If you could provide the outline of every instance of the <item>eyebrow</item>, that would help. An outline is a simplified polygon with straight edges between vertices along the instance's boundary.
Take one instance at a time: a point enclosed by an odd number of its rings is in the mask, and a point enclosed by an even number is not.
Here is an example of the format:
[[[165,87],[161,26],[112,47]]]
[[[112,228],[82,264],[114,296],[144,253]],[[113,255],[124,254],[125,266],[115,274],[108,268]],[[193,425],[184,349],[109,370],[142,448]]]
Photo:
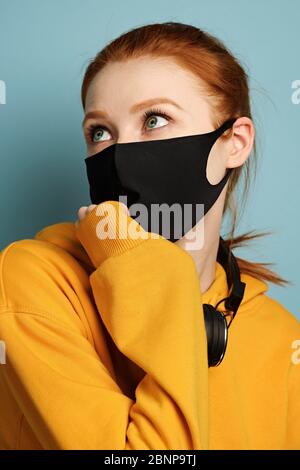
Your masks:
[[[177,103],[171,99],[164,97],[157,97],[159,98],[155,98],[144,101],[136,104],[132,106],[130,110],[130,114],[134,114],[148,107],[159,104],[170,104],[177,108],[181,110],[183,110],[183,108]],[[85,124],[88,119],[97,118],[97,117],[104,118],[108,119],[109,118],[108,114],[104,111],[100,110],[94,110],[96,111],[91,111],[86,114],[82,122],[82,126],[83,128]]]

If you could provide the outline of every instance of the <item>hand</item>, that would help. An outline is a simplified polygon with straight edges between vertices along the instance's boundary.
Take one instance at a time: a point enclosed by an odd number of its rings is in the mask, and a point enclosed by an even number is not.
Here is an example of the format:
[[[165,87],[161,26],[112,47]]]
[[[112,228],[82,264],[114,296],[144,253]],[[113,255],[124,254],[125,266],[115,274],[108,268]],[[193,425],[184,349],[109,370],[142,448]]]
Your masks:
[[[78,214],[78,220],[76,220],[75,225],[76,228],[78,228],[78,224],[80,220],[81,222],[86,217],[88,213],[92,211],[96,206],[95,204],[92,204],[88,206],[81,206],[78,211],[77,216]],[[120,202],[125,212],[129,217],[130,215],[129,210],[125,204],[121,202]]]
[[[146,237],[142,235],[147,233],[138,222],[131,218],[129,211],[126,205],[119,201],[110,200],[97,205],[83,206],[78,209],[78,218],[74,224],[76,236],[81,243],[87,253],[93,264],[96,268],[106,259],[112,256],[120,254],[144,242]],[[105,214],[105,231],[102,233],[101,219],[104,215],[103,210]],[[101,231],[99,236],[98,229]]]

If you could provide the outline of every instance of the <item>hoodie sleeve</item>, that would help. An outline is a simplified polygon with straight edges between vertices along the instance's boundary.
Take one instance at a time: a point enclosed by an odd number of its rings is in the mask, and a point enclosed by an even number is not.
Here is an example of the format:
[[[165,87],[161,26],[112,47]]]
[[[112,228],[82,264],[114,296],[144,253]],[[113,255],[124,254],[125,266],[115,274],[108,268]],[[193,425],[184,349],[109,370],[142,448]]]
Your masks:
[[[28,424],[40,447],[44,449],[124,449],[179,450],[208,448],[208,381],[207,348],[200,287],[193,259],[185,251],[163,238],[153,239],[136,239],[133,233],[130,237],[100,240],[97,231],[99,218],[93,210],[78,226],[77,235],[94,264],[95,269],[90,276],[89,286],[79,285],[76,289],[91,289],[100,314],[111,337],[120,351],[144,370],[145,374],[136,387],[134,401],[123,393],[88,339],[78,314],[82,307],[62,267],[68,264],[71,271],[80,269],[56,249],[48,253],[48,246],[41,242],[19,241],[8,247],[0,258],[0,339],[6,343],[6,364],[0,366],[0,398],[11,397],[0,413],[0,448],[26,448],[26,441],[22,441],[22,428],[17,428],[19,421]],[[124,215],[117,220],[109,219],[108,225],[124,228],[134,220]],[[16,425],[11,423],[12,397],[24,419],[15,417]]]
[[[126,434],[126,449],[207,449],[208,370],[207,359],[207,347],[200,286],[194,262],[191,256],[181,248],[162,237],[152,238],[130,217],[121,210],[119,202],[109,201],[115,209],[113,216],[108,212],[105,220],[107,232],[117,226],[118,232],[114,238],[100,239],[98,229],[103,227],[97,214],[104,214],[104,203],[93,209],[79,225],[77,236],[86,250],[96,269],[90,276],[90,282],[98,310],[106,327],[114,342],[122,353],[144,370],[146,374],[136,388],[136,402],[131,406]]]

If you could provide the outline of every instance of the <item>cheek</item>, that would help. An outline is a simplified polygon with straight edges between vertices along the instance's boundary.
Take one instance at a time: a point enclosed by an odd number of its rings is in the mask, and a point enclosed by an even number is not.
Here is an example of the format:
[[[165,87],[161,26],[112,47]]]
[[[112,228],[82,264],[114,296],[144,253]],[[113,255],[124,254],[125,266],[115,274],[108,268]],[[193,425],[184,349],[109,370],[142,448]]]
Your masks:
[[[219,141],[217,140],[213,146],[210,152],[207,163],[206,171],[206,175],[209,182],[214,185],[220,182],[226,172],[225,157],[224,153],[225,149],[224,145]]]

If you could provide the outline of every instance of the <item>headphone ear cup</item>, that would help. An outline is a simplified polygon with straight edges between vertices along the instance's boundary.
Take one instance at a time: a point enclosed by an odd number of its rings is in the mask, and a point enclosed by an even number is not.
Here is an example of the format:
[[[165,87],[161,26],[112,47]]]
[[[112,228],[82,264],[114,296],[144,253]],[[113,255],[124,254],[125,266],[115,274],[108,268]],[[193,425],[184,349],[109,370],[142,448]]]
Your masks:
[[[203,308],[206,331],[207,339],[208,367],[211,367],[219,365],[223,358],[227,347],[228,328],[227,324],[226,319],[222,313],[220,312],[210,304],[203,304]]]

